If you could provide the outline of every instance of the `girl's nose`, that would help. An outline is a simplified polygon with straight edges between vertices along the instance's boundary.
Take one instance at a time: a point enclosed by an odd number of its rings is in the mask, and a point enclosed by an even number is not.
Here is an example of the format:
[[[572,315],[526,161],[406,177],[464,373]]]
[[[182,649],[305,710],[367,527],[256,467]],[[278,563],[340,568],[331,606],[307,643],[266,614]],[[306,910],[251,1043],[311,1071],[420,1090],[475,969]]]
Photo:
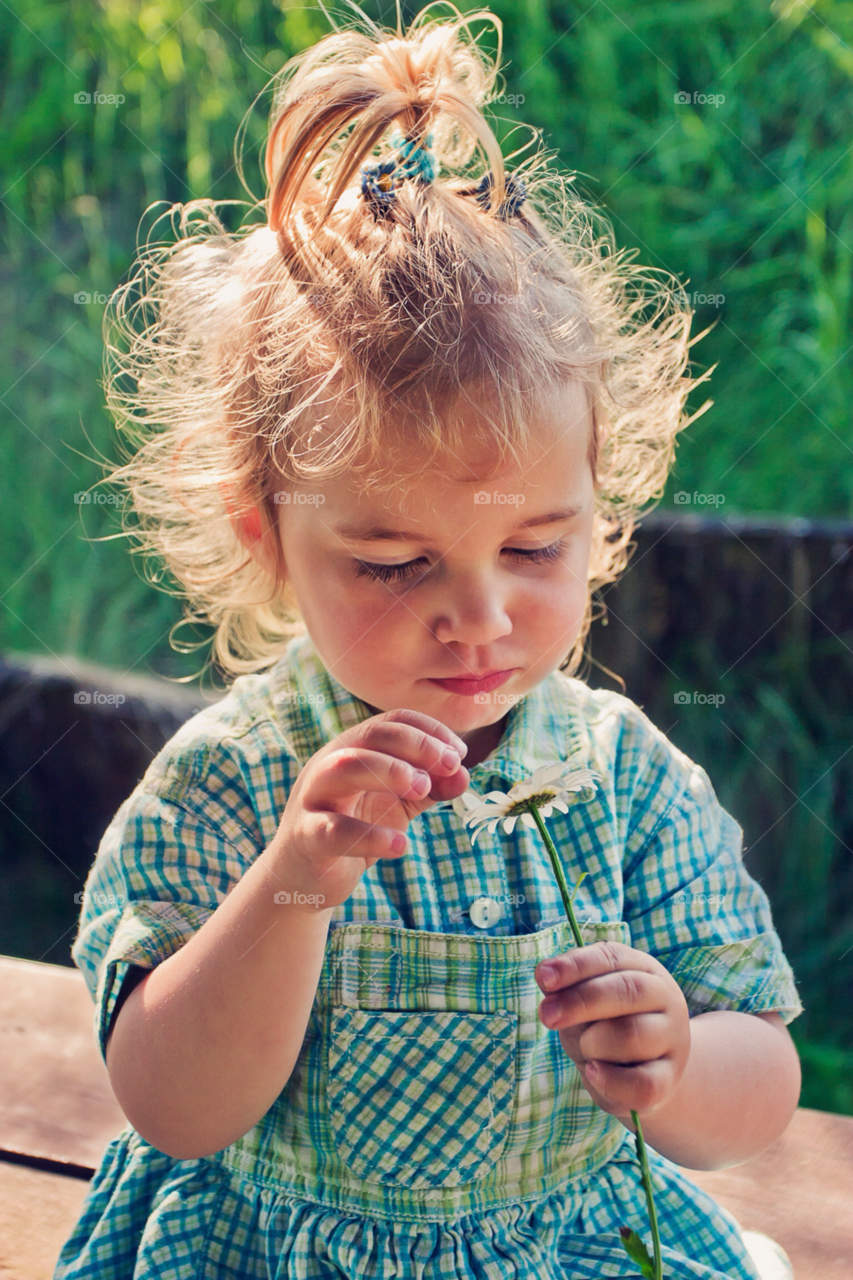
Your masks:
[[[433,621],[432,630],[437,640],[444,644],[453,643],[480,646],[489,644],[511,633],[513,628],[506,601],[498,592],[484,584],[474,584],[468,579],[442,594],[442,599]]]

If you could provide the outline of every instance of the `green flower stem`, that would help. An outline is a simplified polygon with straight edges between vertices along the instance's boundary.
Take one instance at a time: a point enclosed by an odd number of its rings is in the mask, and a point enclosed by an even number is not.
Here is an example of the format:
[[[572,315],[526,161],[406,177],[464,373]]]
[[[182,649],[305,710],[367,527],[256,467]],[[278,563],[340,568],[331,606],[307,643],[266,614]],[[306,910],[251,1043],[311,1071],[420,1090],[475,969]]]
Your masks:
[[[660,1238],[650,1170],[645,1142],[639,1117],[636,1111],[631,1110],[631,1117],[635,1127],[635,1136],[638,1160],[640,1165],[642,1181],[645,1193],[652,1236],[655,1280],[663,1280],[662,1262]]]
[[[660,1238],[648,1157],[639,1116],[633,1109],[630,1114],[634,1125],[637,1153],[648,1210],[653,1243],[655,1280],[663,1280]],[[534,819],[548,851],[559,887],[575,943],[579,947],[584,945],[573,907],[571,895],[560,858],[547,830],[538,808],[533,802],[527,806]]]
[[[535,821],[549,853],[575,943],[579,947],[584,945],[574,912],[570,893],[563,868],[556,849],[551,839],[537,806],[531,803],[528,808]]]

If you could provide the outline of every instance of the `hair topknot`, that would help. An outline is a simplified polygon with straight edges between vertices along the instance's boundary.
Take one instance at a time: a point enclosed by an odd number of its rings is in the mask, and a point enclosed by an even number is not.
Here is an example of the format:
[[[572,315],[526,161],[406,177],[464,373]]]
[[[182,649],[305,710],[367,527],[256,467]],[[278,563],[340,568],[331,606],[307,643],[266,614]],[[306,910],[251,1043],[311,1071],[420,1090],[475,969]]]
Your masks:
[[[347,474],[376,489],[404,488],[422,468],[452,459],[466,444],[454,407],[472,400],[487,419],[497,467],[526,448],[532,405],[572,380],[586,387],[593,412],[592,463],[598,484],[586,621],[566,664],[576,669],[591,615],[592,592],[624,569],[636,516],[663,492],[677,433],[707,407],[686,418],[685,399],[699,381],[687,375],[691,313],[678,280],[665,271],[634,265],[634,253],[616,249],[611,228],[540,146],[510,175],[484,110],[495,95],[501,44],[501,22],[486,10],[437,19],[428,5],[404,32],[381,29],[352,4],[359,19],[291,59],[277,77],[264,161],[268,196],[230,233],[212,200],[171,206],[140,247],[135,268],[107,308],[105,378],[108,403],[133,450],[108,479],[127,486],[136,523],[125,530],[152,561],[168,567],[188,605],[187,620],[213,624],[215,660],[227,674],[259,670],[279,658],[288,637],[301,628],[277,535],[277,495],[288,487]],[[434,181],[402,180],[381,219],[361,192],[360,169],[390,159],[396,132],[420,148],[430,134]],[[472,31],[480,21],[497,31],[497,56],[489,59]]]
[[[486,10],[442,22],[428,19],[430,5],[419,14],[404,37],[383,33],[378,29],[335,32],[289,62],[282,71],[265,154],[265,170],[269,185],[268,224],[277,232],[286,222],[297,200],[321,205],[324,219],[390,128],[396,125],[406,138],[419,141],[432,133],[432,150],[442,167],[453,172],[468,164],[478,142],[496,174],[503,179],[503,158],[499,144],[481,111],[494,88],[497,72],[471,37],[471,24],[482,18],[495,25],[500,38],[500,23]]]

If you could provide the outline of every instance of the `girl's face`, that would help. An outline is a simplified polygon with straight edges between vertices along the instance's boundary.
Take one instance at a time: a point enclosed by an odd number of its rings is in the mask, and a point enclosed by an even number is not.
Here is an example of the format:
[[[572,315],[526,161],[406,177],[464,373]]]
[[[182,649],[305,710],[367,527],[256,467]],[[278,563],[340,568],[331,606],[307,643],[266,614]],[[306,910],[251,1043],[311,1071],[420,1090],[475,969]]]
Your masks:
[[[587,602],[587,577],[593,521],[594,482],[589,461],[592,422],[584,389],[573,384],[541,404],[531,423],[531,446],[521,465],[508,466],[498,479],[482,480],[487,456],[474,448],[455,461],[452,476],[426,473],[401,495],[372,495],[341,477],[319,485],[303,485],[277,508],[287,574],[312,642],[325,666],[344,687],[377,711],[408,707],[438,718],[470,745],[464,764],[472,768],[499,743],[509,707],[562,663],[580,630]],[[473,436],[479,414],[468,405],[459,417]]]

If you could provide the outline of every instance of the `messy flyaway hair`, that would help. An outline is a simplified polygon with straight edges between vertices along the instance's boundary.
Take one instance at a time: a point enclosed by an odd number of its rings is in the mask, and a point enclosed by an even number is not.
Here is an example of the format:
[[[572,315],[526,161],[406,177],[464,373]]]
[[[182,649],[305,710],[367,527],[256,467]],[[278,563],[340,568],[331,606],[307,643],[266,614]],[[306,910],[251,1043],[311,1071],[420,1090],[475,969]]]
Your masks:
[[[632,263],[634,254],[616,250],[611,228],[537,142],[510,175],[484,109],[496,97],[502,26],[487,9],[463,15],[451,4],[452,15],[438,20],[424,8],[405,31],[380,28],[363,14],[287,62],[277,78],[264,160],[268,195],[230,232],[221,206],[207,199],[174,206],[164,215],[167,235],[146,237],[128,280],[112,296],[105,320],[107,400],[129,452],[107,479],[129,489],[125,535],[178,582],[187,619],[215,627],[213,651],[221,670],[232,675],[268,668],[302,624],[289,588],[277,531],[277,495],[345,473],[375,490],[401,489],[426,468],[447,468],[466,444],[453,407],[472,402],[484,414],[497,468],[526,449],[532,404],[571,381],[584,386],[594,421],[590,455],[597,486],[586,618],[563,669],[578,669],[591,616],[593,592],[625,569],[636,516],[663,492],[677,433],[690,422],[683,405],[696,380],[687,375],[691,313],[676,277]],[[360,171],[394,155],[394,132],[419,145],[429,136],[438,171],[430,182],[406,179],[382,209],[361,190]],[[486,56],[471,29],[483,21],[497,32],[497,59]]]

